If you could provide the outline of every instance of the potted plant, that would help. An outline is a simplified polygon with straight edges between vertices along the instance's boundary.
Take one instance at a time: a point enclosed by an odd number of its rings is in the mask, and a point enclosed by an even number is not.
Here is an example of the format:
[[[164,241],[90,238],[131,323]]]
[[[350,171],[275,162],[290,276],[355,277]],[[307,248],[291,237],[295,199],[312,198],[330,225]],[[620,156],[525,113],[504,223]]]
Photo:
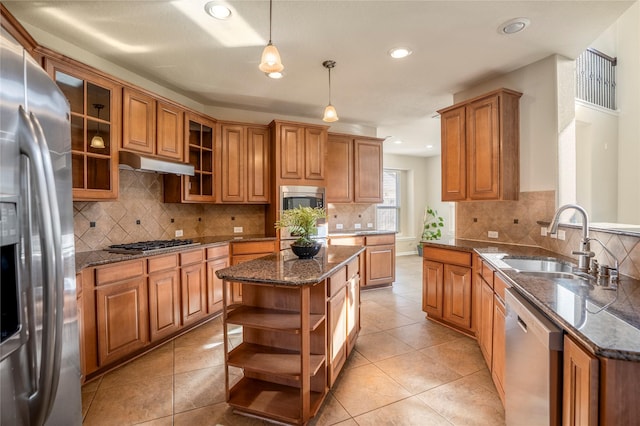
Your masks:
[[[325,210],[321,208],[304,207],[300,206],[299,207],[282,211],[280,219],[275,222],[275,229],[287,229],[291,235],[297,237],[296,241],[291,245],[291,249],[299,258],[308,259],[313,258],[319,251],[321,247],[321,243],[313,239],[312,236],[317,234],[317,223],[318,219],[325,218],[326,214]]]
[[[423,219],[423,229],[421,237],[421,241],[425,241],[434,240],[440,239],[442,235],[441,229],[444,225],[444,219],[440,216],[438,216],[437,210],[433,209],[426,205],[424,212]],[[422,250],[423,248],[421,243],[417,244],[418,256],[422,256]]]

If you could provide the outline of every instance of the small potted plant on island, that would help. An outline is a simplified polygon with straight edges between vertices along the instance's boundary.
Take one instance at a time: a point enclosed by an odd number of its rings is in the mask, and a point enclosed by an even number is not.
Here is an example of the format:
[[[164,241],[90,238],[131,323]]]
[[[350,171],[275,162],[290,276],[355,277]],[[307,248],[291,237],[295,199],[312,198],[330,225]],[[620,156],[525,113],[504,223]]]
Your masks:
[[[438,214],[437,210],[433,209],[426,205],[423,218],[423,229],[421,239],[422,241],[436,240],[442,238],[441,229],[444,225],[444,219],[440,216]],[[423,247],[421,242],[417,244],[418,255],[422,257],[422,253]]]
[[[296,208],[287,210],[281,212],[280,220],[275,222],[275,229],[287,229],[293,237],[297,237],[296,241],[290,246],[292,250],[300,259],[312,259],[320,250],[322,244],[311,237],[317,234],[317,223],[318,219],[325,218],[326,214],[325,210],[321,208],[304,207],[300,206]]]

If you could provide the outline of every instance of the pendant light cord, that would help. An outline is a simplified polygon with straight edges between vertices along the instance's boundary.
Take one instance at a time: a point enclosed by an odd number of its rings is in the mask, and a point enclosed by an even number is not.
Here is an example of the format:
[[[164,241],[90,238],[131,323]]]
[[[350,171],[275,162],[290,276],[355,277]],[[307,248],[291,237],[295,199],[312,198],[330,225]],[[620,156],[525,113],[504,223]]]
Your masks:
[[[270,20],[269,33],[270,31],[269,38],[269,44],[272,44],[272,0],[270,0]]]
[[[329,91],[329,103],[331,106],[331,67],[328,68],[329,73],[328,73]]]

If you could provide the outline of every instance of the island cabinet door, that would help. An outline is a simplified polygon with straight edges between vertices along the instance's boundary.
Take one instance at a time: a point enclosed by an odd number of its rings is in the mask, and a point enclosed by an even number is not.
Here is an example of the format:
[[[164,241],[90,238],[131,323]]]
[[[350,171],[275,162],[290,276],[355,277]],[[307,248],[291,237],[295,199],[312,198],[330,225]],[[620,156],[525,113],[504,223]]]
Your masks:
[[[347,284],[347,357],[349,355],[355,346],[357,336],[360,329],[360,286],[359,284],[360,280],[359,275],[355,275]]]
[[[207,308],[209,314],[220,312],[223,307],[223,287],[224,281],[216,276],[215,272],[229,266],[229,262],[228,258],[222,258],[207,262]]]
[[[444,266],[442,263],[425,260],[423,262],[423,294],[422,309],[430,316],[438,318],[442,318],[443,312],[443,270]]]
[[[204,264],[197,264],[186,267],[182,267],[181,278],[182,312],[182,320],[184,325],[192,323],[200,319],[205,316],[207,311],[206,304],[206,281],[205,277]]]
[[[328,380],[329,380],[329,386],[333,385],[346,360],[347,344],[347,288],[343,287],[328,301],[328,322],[330,327],[329,340],[329,355],[330,359]]]
[[[494,295],[493,288],[488,283],[483,280],[482,283],[480,309],[480,331],[479,346],[488,366],[492,366],[493,348],[493,332],[494,304]]]

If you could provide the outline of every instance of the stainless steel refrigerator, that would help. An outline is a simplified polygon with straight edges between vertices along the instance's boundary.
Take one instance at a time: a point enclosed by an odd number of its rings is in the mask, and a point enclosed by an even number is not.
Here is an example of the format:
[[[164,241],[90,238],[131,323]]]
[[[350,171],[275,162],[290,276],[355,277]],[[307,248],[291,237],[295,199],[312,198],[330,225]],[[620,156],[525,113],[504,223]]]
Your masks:
[[[0,275],[1,301],[0,336],[0,419],[2,425],[81,425],[81,405],[78,328],[77,324],[71,175],[70,117],[68,104],[63,94],[44,71],[3,28],[0,43],[0,244],[1,248]]]

